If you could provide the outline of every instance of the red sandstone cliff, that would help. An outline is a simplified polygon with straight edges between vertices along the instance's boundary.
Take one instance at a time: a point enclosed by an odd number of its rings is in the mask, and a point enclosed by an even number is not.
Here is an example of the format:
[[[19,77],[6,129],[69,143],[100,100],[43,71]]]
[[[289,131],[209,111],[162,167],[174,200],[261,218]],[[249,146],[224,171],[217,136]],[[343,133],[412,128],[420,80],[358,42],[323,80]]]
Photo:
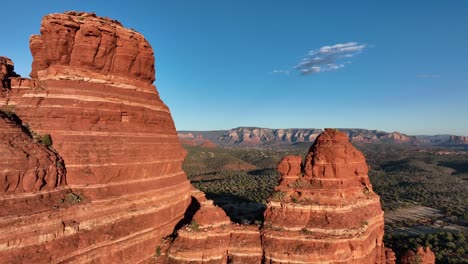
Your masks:
[[[317,139],[306,158],[304,166],[301,163],[302,157],[285,157],[277,167],[282,175],[280,185],[275,188],[275,192],[270,198],[265,214],[265,221],[262,233],[262,242],[267,263],[385,263],[385,253],[383,243],[383,232],[384,220],[379,198],[373,191],[367,175],[368,169],[363,155],[349,143],[348,136],[344,133],[333,130],[326,129]]]
[[[4,57],[0,56],[0,88],[8,89],[11,87],[10,80],[9,78],[13,77],[17,77],[19,76],[14,70],[14,64],[11,59],[7,58],[9,57]]]
[[[261,263],[263,254],[261,246],[259,230],[257,226],[243,226],[232,223],[222,209],[213,205],[213,201],[206,199],[203,193],[197,190],[193,189],[192,195],[194,204],[196,204],[194,214],[187,225],[179,230],[174,240],[170,242],[167,252],[156,260],[160,263],[228,263],[251,264]]]
[[[160,263],[360,263],[395,264],[395,252],[383,246],[383,214],[379,198],[373,191],[367,175],[368,169],[364,156],[350,144],[346,134],[333,130],[327,130],[320,135],[307,156],[304,165],[300,156],[287,156],[280,161],[277,168],[282,175],[279,183],[269,201],[265,214],[265,222],[260,232],[255,226],[243,227],[230,223],[223,211],[216,207],[198,191],[194,192],[198,206],[194,211],[191,223],[179,230],[174,240],[169,243],[167,253],[158,258]]]
[[[16,129],[1,119],[2,159],[13,162],[1,165],[12,171],[18,166],[18,176],[12,172],[0,174],[3,190],[0,194],[2,213],[0,217],[0,263],[137,263],[151,259],[162,238],[170,234],[183,215],[190,202],[190,185],[181,167],[185,153],[178,140],[169,109],[161,100],[153,83],[155,77],[153,49],[141,34],[125,28],[116,21],[85,13],[69,12],[44,16],[40,35],[31,37],[30,45],[33,56],[32,79],[11,78],[11,90],[4,92],[0,98],[0,106],[10,108],[34,133],[51,135],[54,148],[63,158],[66,169],[66,187],[60,185],[50,152],[26,138]],[[22,148],[30,150],[29,160],[15,153]],[[7,145],[24,140],[12,150]],[[70,206],[64,206],[67,197],[71,197]],[[24,210],[15,210],[20,204]]]
[[[0,169],[0,196],[13,194],[33,192],[44,190],[52,190],[65,184],[65,172],[62,159],[53,152],[31,136],[30,132],[12,120],[16,117],[9,111],[10,117],[3,112],[0,112]],[[1,213],[4,213],[9,209],[4,207]]]

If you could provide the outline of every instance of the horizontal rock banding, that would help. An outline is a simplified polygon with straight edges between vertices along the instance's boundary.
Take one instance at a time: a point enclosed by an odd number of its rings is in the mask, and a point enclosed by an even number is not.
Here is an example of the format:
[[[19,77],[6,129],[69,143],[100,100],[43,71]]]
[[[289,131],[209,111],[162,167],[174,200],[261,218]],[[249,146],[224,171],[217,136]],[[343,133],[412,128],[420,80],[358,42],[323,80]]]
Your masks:
[[[33,59],[32,79],[10,78],[11,89],[0,97],[0,106],[11,107],[24,124],[37,134],[50,134],[54,148],[63,158],[66,169],[66,186],[56,184],[50,188],[42,188],[32,193],[6,193],[0,196],[0,203],[6,206],[0,215],[0,262],[71,263],[105,262],[110,263],[137,263],[151,259],[162,238],[170,234],[183,216],[190,201],[190,185],[181,167],[185,153],[178,139],[169,109],[161,100],[154,85],[154,57],[152,47],[138,32],[126,29],[119,22],[85,13],[68,12],[46,16],[42,22],[41,35],[32,37],[30,43]]]
[[[269,263],[382,263],[385,257],[383,250],[383,215],[379,198],[373,191],[367,175],[368,170],[364,156],[351,145],[346,134],[333,130],[326,129],[316,140],[305,160],[305,164],[301,163],[301,157],[290,156],[283,159],[278,166],[278,170],[282,175],[279,186],[275,187],[275,192],[270,198],[265,214],[265,220],[262,236],[262,242],[265,253],[265,260]]]
[[[260,263],[262,260],[263,252],[260,241],[260,233],[257,226],[242,226],[232,223],[221,208],[215,206],[211,200],[207,200],[202,192],[194,189],[192,193],[193,201],[198,205],[191,222],[184,227],[178,230],[177,237],[171,242],[166,255],[162,257],[158,260],[162,263],[248,263]]]

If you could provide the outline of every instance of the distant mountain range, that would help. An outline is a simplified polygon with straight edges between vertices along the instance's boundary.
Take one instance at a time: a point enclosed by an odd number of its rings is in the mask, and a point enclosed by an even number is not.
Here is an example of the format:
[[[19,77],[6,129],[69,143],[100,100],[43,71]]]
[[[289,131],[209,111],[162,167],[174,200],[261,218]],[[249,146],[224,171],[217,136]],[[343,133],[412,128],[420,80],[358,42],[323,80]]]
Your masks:
[[[316,138],[323,130],[314,128],[304,129],[289,128],[287,129],[276,129],[253,127],[239,127],[228,130],[206,131],[178,131],[178,136],[184,144],[193,146],[200,145],[204,145],[211,146],[215,145],[226,146],[240,146],[253,147],[265,145],[277,145],[292,144],[304,142],[314,142]],[[426,135],[416,136],[411,136],[396,132],[386,132],[377,130],[357,129],[343,129],[337,128],[341,131],[346,132],[349,136],[351,142],[372,143],[391,143],[402,144],[425,145],[447,145],[468,144],[468,137],[451,135],[438,135],[430,136]]]

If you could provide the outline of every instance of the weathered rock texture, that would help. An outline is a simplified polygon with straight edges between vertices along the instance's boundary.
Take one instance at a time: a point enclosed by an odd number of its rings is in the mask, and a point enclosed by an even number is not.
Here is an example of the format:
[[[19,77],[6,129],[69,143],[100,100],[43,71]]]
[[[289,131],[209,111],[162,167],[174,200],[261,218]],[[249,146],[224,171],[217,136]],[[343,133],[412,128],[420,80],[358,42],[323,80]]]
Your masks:
[[[333,130],[327,129],[317,138],[305,160],[305,165],[300,164],[301,157],[287,157],[280,162],[278,168],[282,176],[279,186],[275,187],[275,192],[270,199],[265,214],[265,221],[262,233],[262,241],[266,263],[386,263],[385,250],[382,240],[383,234],[384,220],[379,198],[373,191],[367,175],[368,169],[364,156],[349,143],[348,136],[344,133]]]
[[[431,250],[429,247],[424,248],[422,247],[418,247],[416,251],[417,252],[411,251],[411,250],[404,254],[401,259],[401,264],[411,264],[415,263],[420,264],[435,264],[435,255]]]
[[[11,86],[9,78],[13,77],[17,77],[19,76],[14,70],[14,64],[10,58],[6,57],[0,56],[0,88],[10,88]]]
[[[54,66],[68,66],[98,73],[105,75],[109,75],[140,80],[151,84],[155,79],[154,57],[152,48],[143,36],[133,30],[126,29],[117,21],[106,18],[98,17],[94,14],[71,12],[66,13],[50,15],[43,20],[40,31],[41,35],[32,36],[30,40],[30,47],[34,60],[32,66],[31,78],[41,77],[41,70],[46,76],[51,71],[57,70]],[[58,72],[64,74],[59,68]]]
[[[207,200],[201,192],[193,190],[193,202],[191,207],[193,211],[190,215],[190,222],[178,231],[174,240],[169,241],[157,263],[315,263],[396,264],[395,252],[383,245],[384,220],[379,197],[373,191],[368,176],[368,167],[362,153],[352,146],[347,134],[327,128],[317,139],[311,148],[303,164],[301,156],[287,156],[280,161],[277,168],[281,175],[279,183],[269,200],[265,214],[265,222],[260,231],[254,226],[241,226],[232,224],[221,209],[213,205],[212,201]]]
[[[260,241],[260,233],[257,226],[243,226],[232,223],[221,208],[215,206],[211,200],[207,200],[202,192],[194,189],[192,194],[194,206],[196,210],[189,224],[178,231],[177,236],[170,244],[167,254],[162,255],[159,259],[160,263],[235,263],[243,264],[256,263],[261,263],[263,254]]]
[[[16,188],[11,173],[0,174],[3,190],[0,194],[1,213],[0,220],[0,263],[137,263],[151,259],[162,238],[172,233],[190,203],[190,185],[181,167],[185,153],[178,139],[169,109],[161,100],[154,85],[154,59],[152,47],[138,32],[126,29],[119,22],[85,13],[68,12],[44,17],[40,36],[31,37],[30,45],[34,60],[31,75],[33,79],[11,78],[11,91],[0,96],[0,106],[12,109],[25,125],[38,134],[51,134],[53,147],[63,158],[66,168],[66,187],[61,185],[52,163],[48,161],[50,153],[16,131],[10,135],[15,128],[3,120],[0,138],[4,139],[16,149],[27,148],[30,154],[26,161],[8,146],[2,146],[2,160],[6,156],[19,167],[22,178]],[[22,210],[15,210],[15,205],[21,205]],[[16,169],[8,162],[8,170]],[[37,172],[30,172],[33,165]],[[30,160],[38,156],[38,162]]]
[[[65,176],[65,169],[62,159],[53,152],[32,137],[26,129],[12,120],[14,116],[8,117],[4,112],[0,112],[0,169],[0,196],[6,194],[12,194],[28,192],[34,192],[42,190],[52,190],[66,183]]]

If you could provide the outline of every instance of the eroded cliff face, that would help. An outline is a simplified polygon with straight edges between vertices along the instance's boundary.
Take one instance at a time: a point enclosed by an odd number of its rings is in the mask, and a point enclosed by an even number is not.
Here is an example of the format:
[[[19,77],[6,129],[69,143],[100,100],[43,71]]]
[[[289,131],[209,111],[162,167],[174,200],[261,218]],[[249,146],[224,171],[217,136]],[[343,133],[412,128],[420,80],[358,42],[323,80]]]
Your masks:
[[[4,113],[5,109],[0,112],[0,169],[0,197],[3,195],[35,192],[43,190],[52,190],[66,184],[64,164],[62,158],[42,144],[39,140],[33,138],[29,131],[16,122],[14,114],[10,112]],[[3,213],[9,209],[3,207]]]
[[[159,258],[159,263],[313,263],[350,263],[395,264],[395,254],[391,249],[385,248],[383,243],[384,225],[383,213],[378,195],[374,193],[367,174],[368,168],[363,154],[352,146],[346,134],[335,130],[327,129],[317,139],[304,161],[301,156],[287,156],[280,161],[277,168],[281,175],[279,182],[267,205],[264,224],[260,229],[255,226],[240,226],[229,222],[223,211],[204,198],[200,191],[195,191],[193,197],[197,197],[199,207],[195,210],[190,224],[179,230],[174,240],[168,242],[167,253]]]
[[[20,76],[14,71],[14,64],[12,60],[7,57],[0,56],[0,88],[7,89],[11,88],[10,79],[12,77],[16,77]]]
[[[30,45],[33,56],[32,79],[10,78],[11,88],[1,93],[0,107],[11,109],[22,120],[22,124],[39,135],[50,134],[55,151],[62,157],[66,168],[66,187],[54,171],[53,161],[49,162],[47,149],[32,146],[25,137],[23,145],[12,146],[17,151],[27,149],[34,152],[27,161],[7,146],[22,135],[17,131],[10,137],[11,127],[1,119],[2,159],[12,161],[2,165],[11,171],[17,168],[25,173],[17,177],[10,172],[1,174],[2,190],[0,197],[2,212],[0,219],[0,263],[87,263],[92,262],[115,263],[137,263],[151,259],[162,238],[170,234],[181,219],[191,200],[190,184],[181,167],[185,153],[178,139],[169,109],[161,100],[153,83],[155,77],[153,50],[141,34],[125,28],[116,21],[86,13],[69,12],[44,16],[40,35],[31,37]],[[31,173],[33,167],[45,170]],[[37,162],[30,159],[40,156]]]
[[[261,246],[259,230],[257,226],[244,226],[232,223],[223,210],[213,204],[213,201],[207,199],[203,193],[195,189],[192,191],[194,215],[189,218],[189,223],[179,230],[173,241],[168,241],[167,253],[157,258],[158,263],[220,263],[228,263],[251,264],[261,263],[263,254]]]
[[[418,247],[415,252],[411,250],[407,252],[401,257],[401,264],[411,264],[415,263],[422,264],[435,264],[435,255],[431,250],[429,247],[424,248],[422,247]]]
[[[89,70],[96,73],[140,80],[151,84],[155,79],[154,56],[151,46],[143,36],[135,31],[124,28],[118,21],[107,18],[99,17],[91,13],[67,12],[63,14],[53,14],[46,17],[42,22],[40,31],[42,35],[33,35],[30,40],[30,47],[34,60],[32,66],[31,77],[47,78],[50,71],[58,71],[63,74],[63,66],[82,70]],[[83,77],[89,77],[86,73]],[[78,77],[75,73],[72,77]]]
[[[368,169],[364,156],[349,143],[348,136],[344,133],[335,130],[327,129],[317,138],[305,160],[305,164],[301,164],[302,157],[285,157],[277,167],[282,175],[281,183],[276,188],[267,205],[264,227],[262,233],[262,242],[265,253],[266,263],[385,263],[385,249],[382,241],[383,237],[384,220],[379,198],[373,191],[367,175]]]

